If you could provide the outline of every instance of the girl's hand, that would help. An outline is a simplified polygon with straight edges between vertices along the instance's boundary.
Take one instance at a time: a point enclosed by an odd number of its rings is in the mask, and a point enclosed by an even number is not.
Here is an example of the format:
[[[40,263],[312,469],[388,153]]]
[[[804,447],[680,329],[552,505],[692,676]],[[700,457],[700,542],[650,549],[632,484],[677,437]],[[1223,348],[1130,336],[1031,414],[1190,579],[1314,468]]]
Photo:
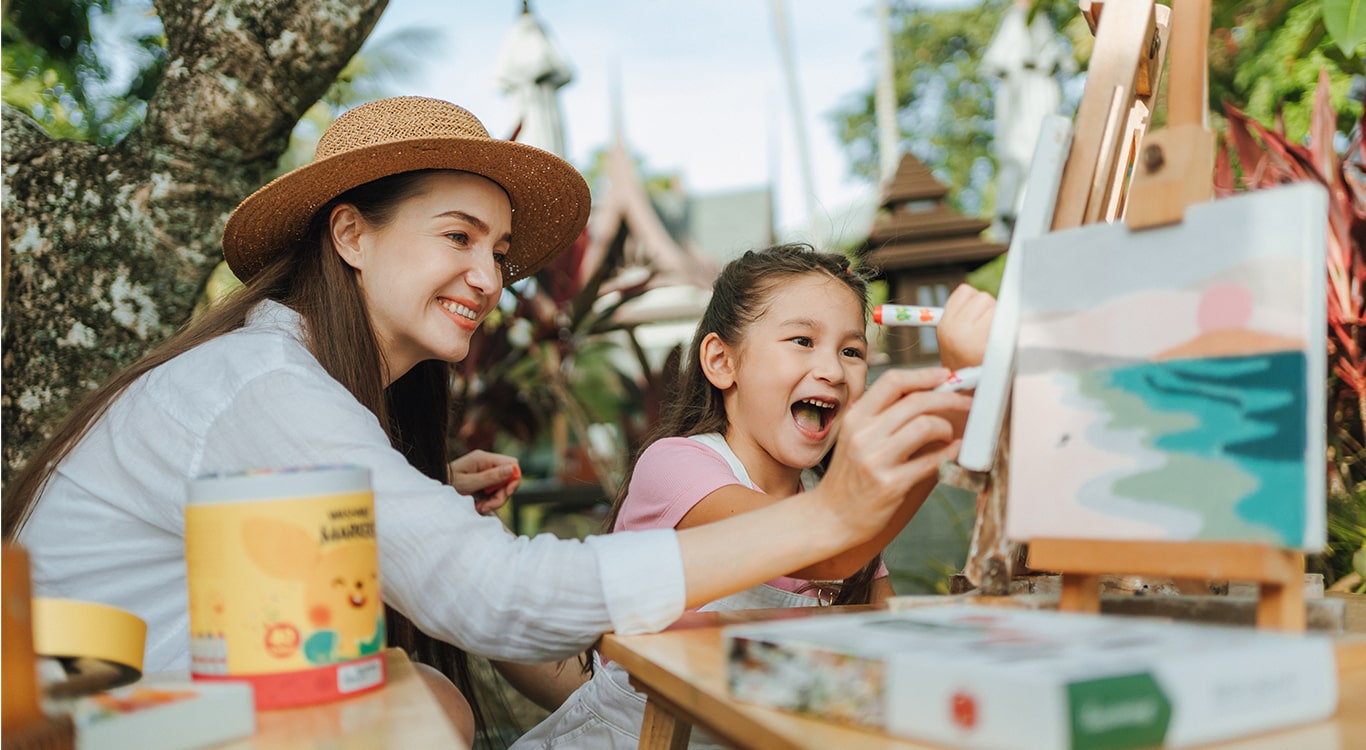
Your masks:
[[[489,515],[505,504],[520,484],[521,473],[517,458],[479,450],[475,450],[448,463],[449,482],[458,492],[474,497],[476,510],[483,515]]]
[[[945,303],[943,316],[936,330],[938,339],[941,361],[944,367],[955,370],[970,366],[979,366],[983,360],[996,303],[995,297],[965,284],[960,284],[952,293]]]
[[[939,367],[914,370],[889,370],[848,410],[830,465],[818,489],[830,491],[832,510],[860,538],[871,537],[885,527],[915,487],[936,478],[940,464],[957,456],[959,441],[955,439],[955,423],[961,423],[971,404],[971,397],[960,392],[936,392],[931,389],[948,379],[949,372]]]

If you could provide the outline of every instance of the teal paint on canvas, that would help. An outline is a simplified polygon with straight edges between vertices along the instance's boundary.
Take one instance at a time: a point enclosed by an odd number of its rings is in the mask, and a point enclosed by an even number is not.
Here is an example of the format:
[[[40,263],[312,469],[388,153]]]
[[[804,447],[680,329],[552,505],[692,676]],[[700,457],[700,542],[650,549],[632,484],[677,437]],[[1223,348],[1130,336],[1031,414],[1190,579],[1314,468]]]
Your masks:
[[[1081,395],[1092,397],[1100,412],[1114,409],[1089,437],[1094,442],[1104,442],[1104,430],[1142,430],[1144,447],[1167,454],[1161,466],[1112,479],[1114,494],[1160,505],[1198,510],[1203,522],[1192,538],[1262,540],[1295,547],[1304,533],[1305,517],[1303,503],[1285,501],[1302,493],[1305,482],[1305,355],[1298,350],[1243,357],[1194,359],[1147,363],[1080,375]]]

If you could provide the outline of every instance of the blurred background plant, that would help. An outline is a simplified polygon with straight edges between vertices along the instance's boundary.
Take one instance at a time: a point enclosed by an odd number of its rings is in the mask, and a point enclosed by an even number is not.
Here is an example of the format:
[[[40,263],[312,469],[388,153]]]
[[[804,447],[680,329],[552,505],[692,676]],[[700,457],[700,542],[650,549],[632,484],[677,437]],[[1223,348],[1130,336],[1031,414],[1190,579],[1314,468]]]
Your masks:
[[[4,102],[25,111],[55,138],[87,141],[103,145],[116,143],[141,122],[147,105],[161,78],[167,63],[163,30],[150,2],[119,2],[115,0],[8,0],[5,5],[0,35],[0,55],[3,59],[0,88]],[[97,35],[108,43],[96,44]]]
[[[614,322],[614,313],[649,289],[650,276],[643,274],[606,288],[622,272],[623,242],[612,243],[606,258],[592,268],[586,268],[587,231],[572,247],[527,281],[510,287],[499,310],[480,329],[465,360],[455,366],[456,407],[452,416],[452,438],[457,450],[485,449],[520,454],[530,459],[528,476],[600,485],[605,499],[615,495],[626,464],[657,415],[678,356],[669,358],[662,369],[653,368],[629,328]],[[620,367],[620,339],[607,338],[613,331],[626,335],[635,368]]]

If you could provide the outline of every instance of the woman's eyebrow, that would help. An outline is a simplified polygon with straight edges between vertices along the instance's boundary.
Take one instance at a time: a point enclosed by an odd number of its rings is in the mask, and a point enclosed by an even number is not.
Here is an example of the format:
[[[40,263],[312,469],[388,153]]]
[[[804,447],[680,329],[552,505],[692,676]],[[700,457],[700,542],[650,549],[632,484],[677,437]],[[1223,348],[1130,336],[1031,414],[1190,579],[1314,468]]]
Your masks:
[[[437,214],[435,218],[440,218],[447,217],[461,219],[471,224],[476,228],[483,232],[487,233],[490,229],[487,223],[475,216],[457,209],[453,209]]]

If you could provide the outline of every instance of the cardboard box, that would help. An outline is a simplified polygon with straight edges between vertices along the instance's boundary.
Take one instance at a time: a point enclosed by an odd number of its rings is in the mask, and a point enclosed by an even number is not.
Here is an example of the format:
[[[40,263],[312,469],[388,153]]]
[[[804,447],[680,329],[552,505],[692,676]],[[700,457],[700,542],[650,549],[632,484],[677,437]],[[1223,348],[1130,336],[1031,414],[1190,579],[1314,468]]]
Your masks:
[[[1298,635],[1136,618],[958,605],[893,612],[863,613],[727,627],[724,632],[730,690],[737,699],[946,745],[995,750],[1082,750],[1087,748],[1178,747],[1220,740],[1327,718],[1337,707],[1337,678],[1332,640],[1323,635]]]

